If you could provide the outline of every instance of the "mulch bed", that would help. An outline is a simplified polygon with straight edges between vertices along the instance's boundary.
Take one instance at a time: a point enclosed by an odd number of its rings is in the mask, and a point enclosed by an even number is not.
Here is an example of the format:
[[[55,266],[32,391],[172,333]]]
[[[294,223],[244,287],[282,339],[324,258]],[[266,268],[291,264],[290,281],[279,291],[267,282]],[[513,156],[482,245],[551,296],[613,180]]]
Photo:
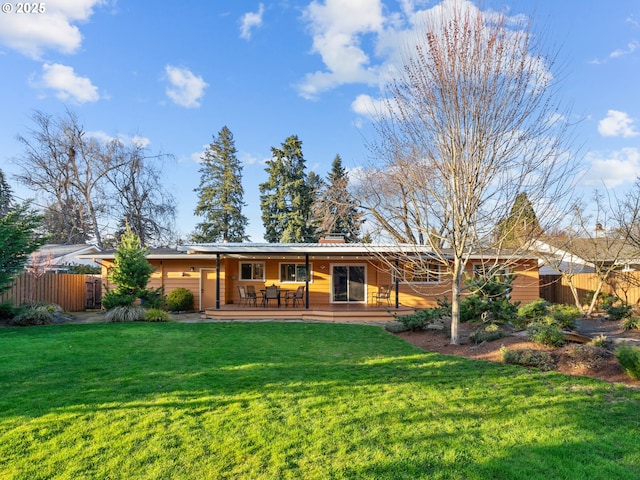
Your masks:
[[[511,349],[524,349],[545,350],[551,352],[557,360],[556,370],[566,374],[591,377],[613,383],[621,383],[633,387],[640,387],[640,381],[632,379],[623,372],[615,356],[611,355],[606,358],[599,359],[596,365],[576,361],[571,354],[578,344],[570,343],[561,347],[549,347],[537,344],[529,340],[519,332],[515,334],[489,342],[484,342],[478,345],[471,343],[468,339],[476,325],[465,323],[460,325],[459,329],[461,340],[460,345],[451,345],[449,341],[448,328],[442,331],[436,330],[427,330],[396,333],[397,336],[418,347],[428,351],[474,359],[496,362],[502,362],[501,346]],[[598,318],[578,321],[576,330],[581,334],[593,337],[601,334],[615,342],[622,342],[627,341],[636,345],[640,345],[640,331],[624,331],[621,326],[621,321],[608,321]]]

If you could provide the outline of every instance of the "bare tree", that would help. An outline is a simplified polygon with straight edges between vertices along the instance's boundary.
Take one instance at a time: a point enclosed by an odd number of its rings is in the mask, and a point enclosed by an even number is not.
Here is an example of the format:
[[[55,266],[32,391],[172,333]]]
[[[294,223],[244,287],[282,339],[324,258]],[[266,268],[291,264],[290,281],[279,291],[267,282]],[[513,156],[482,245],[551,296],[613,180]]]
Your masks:
[[[625,288],[620,275],[626,264],[638,258],[639,248],[629,241],[626,230],[621,222],[626,218],[619,215],[625,209],[619,207],[615,199],[595,191],[591,202],[586,206],[577,204],[570,210],[571,216],[570,224],[566,226],[561,236],[551,237],[544,236],[537,241],[535,250],[548,266],[554,269],[564,278],[572,293],[576,306],[589,316],[594,312],[600,293],[605,284],[620,284],[619,287]],[[576,275],[580,273],[594,273],[597,280],[592,299],[587,307],[583,308],[583,299],[579,298],[579,294],[575,282]]]
[[[29,130],[28,135],[19,135],[18,139],[23,145],[26,152],[16,161],[22,170],[17,179],[36,192],[47,205],[45,225],[54,239],[62,243],[82,243],[92,238],[98,246],[102,245],[101,217],[105,212],[103,208],[104,195],[103,188],[106,172],[114,166],[105,159],[100,143],[95,139],[88,137],[75,115],[67,109],[65,117],[56,118],[37,110],[32,117],[35,127]]]
[[[495,238],[496,226],[510,216],[516,197],[524,192],[536,210],[541,229],[549,228],[563,215],[563,201],[570,191],[573,165],[569,158],[570,135],[565,113],[555,99],[554,55],[545,54],[544,45],[533,33],[531,23],[515,23],[500,13],[484,14],[470,3],[450,0],[424,13],[424,21],[406,50],[401,67],[393,80],[384,86],[385,108],[374,117],[379,140],[372,145],[372,152],[379,163],[371,173],[373,180],[360,191],[361,204],[392,241],[423,244],[432,250],[431,255],[424,255],[424,247],[413,251],[407,246],[397,258],[383,257],[392,269],[397,264],[411,266],[411,270],[428,274],[436,261],[440,273],[446,273],[452,280],[451,297],[452,306],[451,343],[458,343],[459,304],[464,285],[464,273],[471,256],[495,263],[484,267],[484,272],[503,272],[510,262],[515,262],[524,246],[505,251],[508,228],[503,231],[504,238]],[[386,187],[384,191],[370,189],[376,185]]]
[[[112,233],[116,225],[123,229],[127,220],[146,245],[153,241],[159,242],[172,229],[175,216],[175,200],[161,183],[161,160],[164,155],[148,156],[142,146],[134,143],[126,144],[119,140],[103,142],[87,134],[75,114],[68,110],[62,118],[56,118],[42,112],[35,112],[32,117],[35,126],[25,135],[19,135],[18,140],[24,145],[24,154],[15,161],[22,170],[17,179],[36,192],[45,206],[45,220],[43,224],[53,241],[61,243],[83,243],[90,240],[100,247],[104,247],[103,237]]]
[[[131,229],[139,238],[143,246],[154,244],[165,244],[167,239],[172,237],[176,211],[176,203],[174,198],[162,183],[161,162],[165,155],[147,156],[144,147],[135,143],[128,145],[116,140],[109,144],[108,156],[113,164],[107,175],[110,186],[112,215],[118,217],[118,228],[123,232],[127,223]]]

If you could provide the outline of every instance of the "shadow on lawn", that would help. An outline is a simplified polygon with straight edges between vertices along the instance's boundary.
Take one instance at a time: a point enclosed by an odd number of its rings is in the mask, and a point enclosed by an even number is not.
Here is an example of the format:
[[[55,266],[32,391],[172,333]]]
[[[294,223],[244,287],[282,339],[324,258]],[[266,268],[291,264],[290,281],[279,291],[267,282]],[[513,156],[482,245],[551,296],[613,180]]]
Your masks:
[[[266,431],[285,437],[291,427],[304,431],[309,424],[323,423],[323,435],[341,445],[350,445],[354,462],[338,472],[345,478],[447,478],[450,468],[460,477],[491,478],[590,478],[589,461],[594,456],[609,469],[612,478],[631,478],[634,466],[629,459],[640,456],[640,434],[638,430],[639,393],[594,380],[525,370],[521,367],[469,360],[421,351],[375,327],[306,324],[202,325],[69,325],[30,330],[19,346],[10,330],[0,337],[0,359],[17,368],[0,370],[0,419],[34,418],[57,412],[82,415],[111,410],[138,410],[143,417],[148,409],[172,410],[201,421],[213,412],[232,410],[242,432],[257,424],[259,435]],[[303,435],[292,449],[295,455],[321,454]],[[526,438],[529,424],[543,425],[549,432],[544,438]],[[289,423],[281,421],[284,409],[293,410]],[[362,452],[372,453],[371,458],[360,458]],[[490,452],[483,449],[484,443],[492,446]],[[392,425],[392,443],[387,432]]]

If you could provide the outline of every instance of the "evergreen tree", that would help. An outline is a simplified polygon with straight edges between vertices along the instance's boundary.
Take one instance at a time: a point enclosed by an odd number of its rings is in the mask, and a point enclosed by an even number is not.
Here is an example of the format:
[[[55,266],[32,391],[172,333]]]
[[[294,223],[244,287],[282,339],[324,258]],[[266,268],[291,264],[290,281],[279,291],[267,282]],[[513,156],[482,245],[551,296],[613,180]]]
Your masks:
[[[508,217],[498,223],[496,231],[496,242],[508,247],[517,247],[521,246],[534,236],[539,235],[541,229],[536,215],[532,205],[526,193],[521,191],[516,197],[510,213]]]
[[[0,216],[4,216],[8,214],[13,204],[13,197],[11,188],[6,180],[6,179],[2,170],[0,170]]]
[[[343,235],[346,242],[357,242],[362,241],[361,234],[361,228],[363,221],[363,213],[358,210],[356,202],[348,190],[348,177],[340,156],[336,155],[332,163],[332,167],[327,177],[314,208],[315,216],[318,220],[320,237],[335,233]]]
[[[266,170],[269,175],[268,180],[260,185],[262,217],[266,232],[265,239],[269,242],[308,242],[317,240],[312,212],[319,180],[318,176],[314,174],[307,176],[305,169],[305,161],[302,151],[302,142],[295,135],[287,138],[280,148],[272,147],[272,159],[267,162]]]
[[[148,248],[142,247],[139,236],[135,234],[127,224],[116,251],[114,259],[114,265],[108,279],[118,287],[114,290],[116,294],[136,298],[145,296],[147,286],[150,276],[154,269],[147,260]]]
[[[202,165],[199,171],[201,175],[199,187],[195,191],[200,195],[194,214],[204,217],[204,221],[198,224],[191,239],[196,242],[215,242],[219,241],[238,242],[249,240],[245,232],[248,220],[242,213],[244,191],[242,185],[242,167],[236,156],[236,150],[232,133],[225,125],[209,146],[204,155]]]
[[[44,242],[44,238],[35,233],[40,226],[42,217],[31,210],[28,203],[24,203],[9,209],[6,214],[0,215],[0,293],[10,289],[15,278],[23,268],[27,261],[30,254],[37,250]]]

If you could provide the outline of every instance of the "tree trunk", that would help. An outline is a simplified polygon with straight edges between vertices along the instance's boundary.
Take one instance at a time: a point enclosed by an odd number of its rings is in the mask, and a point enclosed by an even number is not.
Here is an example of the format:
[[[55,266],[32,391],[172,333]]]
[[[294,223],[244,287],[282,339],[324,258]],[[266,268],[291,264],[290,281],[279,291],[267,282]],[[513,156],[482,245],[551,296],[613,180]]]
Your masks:
[[[595,308],[600,291],[601,292],[604,281],[600,279],[596,288],[592,299],[587,312],[586,313],[587,316],[590,316]]]
[[[462,275],[463,271],[461,259],[456,257],[453,262],[452,283],[451,327],[450,343],[457,346],[459,339],[458,329],[460,320],[460,305],[462,286]]]
[[[563,278],[565,278],[570,289],[576,306],[580,311],[580,312],[584,313],[584,310],[579,298],[577,289],[574,283],[573,282],[572,276],[566,276]]]

